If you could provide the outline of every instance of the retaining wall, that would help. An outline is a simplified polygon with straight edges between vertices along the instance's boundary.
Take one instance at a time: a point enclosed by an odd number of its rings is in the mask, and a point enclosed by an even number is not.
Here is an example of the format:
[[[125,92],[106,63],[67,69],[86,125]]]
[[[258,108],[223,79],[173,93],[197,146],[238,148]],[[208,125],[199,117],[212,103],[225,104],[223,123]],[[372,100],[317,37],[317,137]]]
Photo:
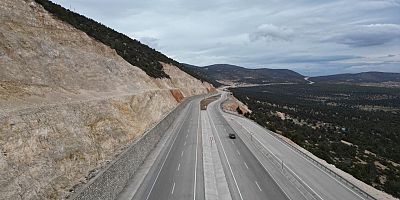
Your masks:
[[[145,160],[151,151],[156,145],[177,117],[190,101],[199,96],[194,96],[186,99],[167,115],[158,123],[154,127],[148,131],[140,138],[133,143],[102,171],[91,180],[78,192],[72,195],[67,199],[80,200],[95,200],[93,199],[110,200],[115,199],[125,186],[131,177],[133,177],[134,173]]]

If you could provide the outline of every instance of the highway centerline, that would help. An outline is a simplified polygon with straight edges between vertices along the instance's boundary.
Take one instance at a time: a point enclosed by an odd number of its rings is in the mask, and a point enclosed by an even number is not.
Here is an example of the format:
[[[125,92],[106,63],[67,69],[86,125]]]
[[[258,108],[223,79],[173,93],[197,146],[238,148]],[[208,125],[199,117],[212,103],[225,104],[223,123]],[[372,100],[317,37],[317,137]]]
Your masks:
[[[194,182],[194,194],[193,199],[195,200],[196,198],[197,181],[197,173],[198,157],[198,139],[199,135],[201,135],[201,133],[199,134],[199,130],[201,132],[200,125],[201,121],[200,123],[201,114],[200,109],[200,105],[198,108],[198,121],[196,133],[196,142],[195,159],[195,165]]]
[[[259,185],[257,181],[255,181],[255,183],[260,191],[262,191],[262,190]]]
[[[171,192],[172,195],[174,192],[175,187],[175,183],[174,181],[173,186]]]
[[[248,170],[249,168],[248,166],[245,161],[244,164],[245,165]]]

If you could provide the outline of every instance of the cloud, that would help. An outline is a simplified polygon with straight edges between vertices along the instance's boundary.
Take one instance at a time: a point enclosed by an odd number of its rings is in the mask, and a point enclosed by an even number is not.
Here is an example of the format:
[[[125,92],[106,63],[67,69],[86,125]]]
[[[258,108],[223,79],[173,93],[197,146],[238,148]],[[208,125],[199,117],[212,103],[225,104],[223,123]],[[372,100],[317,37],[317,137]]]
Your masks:
[[[360,9],[371,10],[382,9],[390,7],[396,7],[400,6],[400,1],[398,0],[368,0],[366,1],[365,1],[359,5]]]
[[[312,55],[302,55],[300,56],[282,57],[278,59],[274,59],[270,60],[273,61],[277,63],[321,63],[339,61],[348,60],[357,58],[361,58],[360,56],[348,55],[324,55],[320,56]]]
[[[286,27],[281,27],[271,24],[263,24],[259,26],[258,26],[256,30],[253,32],[249,34],[249,37],[250,41],[264,40],[269,41],[290,41],[293,37],[295,32],[291,29]]]
[[[378,70],[391,70],[400,69],[399,65],[392,62],[400,61],[400,41],[399,36],[400,14],[399,10],[400,0],[272,0],[148,0],[144,1],[118,0],[118,3],[107,0],[51,0],[74,10],[144,43],[179,61],[202,66],[217,63],[228,63],[250,67],[288,68],[298,70],[306,75],[315,74],[327,74],[347,72],[347,67],[355,65],[362,66],[369,63]],[[362,71],[367,68],[356,68],[352,69]]]
[[[369,25],[365,25],[357,26],[352,30],[346,33],[334,36],[326,41],[337,42],[335,43],[344,44],[353,47],[364,47],[380,45],[385,44],[394,40],[400,39],[400,25],[394,24],[373,24]]]

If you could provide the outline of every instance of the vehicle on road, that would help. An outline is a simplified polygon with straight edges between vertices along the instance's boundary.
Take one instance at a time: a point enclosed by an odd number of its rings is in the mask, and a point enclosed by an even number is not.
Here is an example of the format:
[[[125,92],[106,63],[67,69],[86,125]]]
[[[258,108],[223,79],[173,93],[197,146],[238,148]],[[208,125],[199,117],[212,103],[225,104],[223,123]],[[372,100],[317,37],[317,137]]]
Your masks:
[[[229,138],[234,139],[236,138],[236,135],[233,133],[229,133]]]

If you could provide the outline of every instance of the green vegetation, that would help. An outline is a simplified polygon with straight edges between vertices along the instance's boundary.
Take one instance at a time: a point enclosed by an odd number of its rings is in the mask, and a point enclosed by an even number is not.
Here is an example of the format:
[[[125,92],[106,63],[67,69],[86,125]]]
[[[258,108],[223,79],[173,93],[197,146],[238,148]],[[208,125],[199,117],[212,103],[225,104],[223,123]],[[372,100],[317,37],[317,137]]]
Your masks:
[[[183,65],[198,76],[203,78],[206,82],[210,83],[215,87],[219,87],[224,85],[214,79],[214,77],[205,72],[201,67],[196,66],[187,64],[183,64]]]
[[[170,78],[163,70],[163,66],[158,62],[170,63],[178,67],[183,71],[200,80],[207,81],[207,78],[201,76],[201,74],[195,72],[174,60],[151,48],[143,44],[136,40],[134,40],[123,34],[118,32],[82,15],[73,12],[47,0],[34,0],[43,6],[47,11],[51,13],[59,19],[84,32],[89,36],[101,42],[115,50],[121,57],[131,64],[140,68],[146,72],[150,76],[154,78]]]
[[[258,84],[273,83],[283,83],[287,82],[296,83],[306,83],[303,76],[296,72],[290,70],[284,69],[267,69],[269,68],[251,69],[245,68],[238,66],[226,64],[217,64],[201,67],[185,64],[187,66],[206,77],[212,80],[219,81],[232,81],[236,83]]]
[[[317,156],[345,171],[368,184],[400,198],[400,147],[400,89],[331,84],[315,84],[311,85],[297,84],[295,85],[276,85],[231,89],[238,99],[247,104],[253,112],[249,117],[262,125],[291,139]]]
[[[384,84],[384,82],[395,82],[399,83],[400,81],[400,73],[377,72],[361,72],[363,73],[349,74],[340,74],[324,76],[315,77],[311,77],[310,80],[319,83],[340,83],[355,84],[370,83],[368,84],[375,83],[379,83]]]

